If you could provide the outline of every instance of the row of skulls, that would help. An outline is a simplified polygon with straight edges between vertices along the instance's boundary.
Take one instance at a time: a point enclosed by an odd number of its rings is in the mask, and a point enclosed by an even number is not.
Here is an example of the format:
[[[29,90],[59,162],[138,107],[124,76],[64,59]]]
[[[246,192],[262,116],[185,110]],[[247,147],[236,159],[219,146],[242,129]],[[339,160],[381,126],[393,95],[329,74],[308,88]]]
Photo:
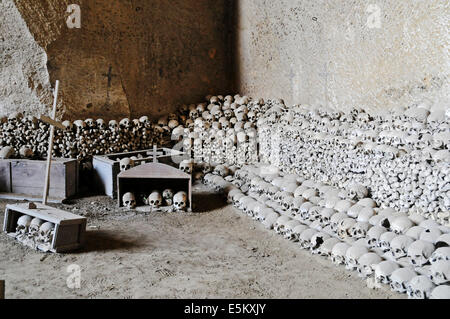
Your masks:
[[[224,177],[217,174],[205,175],[205,183],[225,193],[228,201],[245,214],[287,239],[298,243],[301,248],[330,259],[335,265],[344,265],[346,269],[357,272],[359,276],[377,285],[386,284],[394,291],[408,294],[408,298],[450,298],[450,228],[442,226],[417,214],[408,215],[391,209],[381,209],[368,195],[368,189],[356,183],[346,190],[304,179],[298,175],[281,173],[272,167],[262,166],[245,166]]]
[[[15,236],[17,240],[26,244],[30,244],[35,247],[40,244],[49,246],[52,244],[55,230],[55,226],[52,222],[47,222],[38,218],[34,218],[28,215],[22,215],[17,220]]]
[[[187,210],[189,204],[188,197],[187,193],[183,191],[175,192],[171,189],[166,189],[161,192],[157,190],[152,191],[147,197],[144,195],[137,198],[135,194],[130,192],[124,194],[122,198],[122,204],[128,209],[135,209],[139,203],[147,205],[151,207],[153,211],[157,211],[163,207],[168,207],[178,212]]]
[[[427,218],[431,218],[444,225],[449,223],[450,199],[450,136],[449,119],[445,117],[428,122],[419,122],[408,109],[403,115],[380,116],[372,117],[361,110],[355,110],[347,114],[305,106],[297,106],[291,109],[281,108],[270,110],[258,122],[259,151],[262,162],[269,163],[278,167],[288,173],[296,173],[308,179],[325,182],[336,187],[345,188],[354,183],[360,183],[368,188],[373,199],[382,207],[390,207],[403,212],[415,211]],[[422,125],[406,126],[416,122]]]
[[[103,155],[149,149],[154,145],[167,146],[171,144],[171,130],[178,125],[178,115],[172,113],[170,116],[162,117],[155,124],[146,116],[132,120],[125,118],[119,121],[113,120],[107,122],[102,119],[89,119],[63,122],[64,130],[55,130],[53,153],[54,157],[73,158],[81,160],[88,160],[97,155]],[[47,157],[49,137],[49,125],[31,116],[24,117],[21,113],[15,113],[7,117],[0,118],[0,158],[14,158],[41,159]]]

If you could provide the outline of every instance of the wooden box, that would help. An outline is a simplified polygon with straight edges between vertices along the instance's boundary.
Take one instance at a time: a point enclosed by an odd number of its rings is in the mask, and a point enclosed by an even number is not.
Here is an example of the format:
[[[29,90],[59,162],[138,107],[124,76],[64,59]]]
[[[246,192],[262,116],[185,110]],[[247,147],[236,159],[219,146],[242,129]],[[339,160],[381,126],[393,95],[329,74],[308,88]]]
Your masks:
[[[120,172],[120,159],[140,156],[143,157],[135,161],[135,165],[137,166],[141,164],[153,162],[156,158],[156,162],[172,166],[176,165],[171,158],[176,157],[180,157],[184,156],[184,153],[170,149],[164,148],[123,153],[113,154],[102,156],[94,156],[93,160],[94,180],[96,187],[100,194],[105,194],[112,198],[117,198],[117,177]]]
[[[185,173],[180,170],[164,164],[158,163],[146,163],[120,173],[118,176],[118,203],[119,207],[123,207],[122,196],[128,192],[133,193],[137,199],[139,205],[143,205],[139,201],[140,195],[148,196],[152,190],[157,190],[161,193],[166,189],[172,189],[176,193],[180,191],[186,192],[188,199],[188,211],[192,212],[192,179],[191,175]]]
[[[46,161],[42,161],[18,159],[8,159],[4,160],[0,160],[0,198],[5,199],[28,200],[33,201],[41,199],[43,195],[46,167]],[[59,203],[68,198],[72,197],[77,193],[79,177],[78,166],[78,161],[70,159],[53,159],[51,166],[49,197],[49,202],[54,202]]]
[[[7,205],[5,211],[4,226],[3,230],[10,236],[15,238],[16,225],[19,218],[24,215],[28,215],[34,218],[38,218],[46,222],[52,222],[55,226],[55,230],[51,246],[50,251],[56,253],[66,252],[80,248],[84,244],[85,240],[86,226],[87,220],[83,217],[64,211],[37,203],[35,203],[36,207],[35,209],[30,209],[28,204]],[[41,249],[39,245],[36,248]]]

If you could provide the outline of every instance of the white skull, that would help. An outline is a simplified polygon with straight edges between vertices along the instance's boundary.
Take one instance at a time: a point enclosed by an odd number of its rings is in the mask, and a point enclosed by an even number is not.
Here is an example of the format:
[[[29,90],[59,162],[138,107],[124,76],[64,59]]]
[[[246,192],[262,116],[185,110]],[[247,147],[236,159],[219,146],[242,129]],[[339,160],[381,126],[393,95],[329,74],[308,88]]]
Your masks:
[[[431,256],[435,249],[434,245],[428,242],[422,240],[418,240],[414,242],[408,247],[407,255],[412,265],[416,267],[420,267],[426,264]]]
[[[352,226],[350,230],[350,234],[352,238],[359,239],[366,238],[366,236],[370,226],[370,224],[366,222],[360,222],[358,221]]]
[[[347,250],[351,247],[348,243],[338,242],[333,248],[331,254],[331,258],[332,262],[336,265],[341,265],[345,264],[345,258]]]
[[[431,265],[430,274],[430,279],[437,285],[441,285],[448,284],[450,281],[450,261],[446,260],[442,260],[436,262]]]
[[[21,237],[27,234],[29,230],[29,228],[33,219],[33,218],[28,215],[23,215],[18,219],[16,229],[16,235],[19,237]]]
[[[302,233],[309,228],[305,225],[298,225],[293,229],[293,233],[291,239],[291,240],[296,242],[299,241],[299,238],[301,234]]]
[[[407,232],[404,234],[414,239],[415,240],[419,240],[420,236],[420,235],[425,229],[423,227],[419,226],[414,226],[410,228],[409,228]]]
[[[39,230],[39,232],[38,241],[44,243],[44,244],[48,244],[52,243],[54,234],[55,226],[54,224],[49,222],[44,222],[46,223],[42,224]]]
[[[296,227],[301,225],[299,221],[295,220],[291,220],[285,224],[284,234],[284,238],[289,240],[293,240],[296,239],[296,234],[295,236],[294,230]]]
[[[420,235],[420,240],[426,241],[434,244],[437,240],[442,234],[442,233],[439,228],[435,227],[431,228],[426,228]]]
[[[380,226],[372,226],[367,233],[367,243],[370,248],[374,248],[379,247],[379,243],[380,237],[383,233],[387,232],[386,229]]]
[[[381,262],[382,262],[382,258],[377,254],[372,252],[368,252],[360,257],[358,260],[357,268],[358,274],[360,277],[365,278],[372,276],[374,273],[375,266]]]
[[[187,174],[192,174],[193,170],[193,164],[191,160],[185,160],[180,163],[179,168],[180,170]]]
[[[98,129],[103,130],[104,130],[108,127],[103,119],[97,119],[96,122]]]
[[[443,285],[436,287],[432,292],[430,298],[431,299],[450,299],[450,286],[448,285]]]
[[[136,199],[134,194],[129,192],[125,194],[124,194],[122,198],[123,205],[129,209],[133,209],[135,208],[137,203],[136,204]]]
[[[162,198],[163,198],[166,205],[167,206],[171,206],[173,205],[173,201],[174,193],[172,189],[165,189],[162,194]]]
[[[163,202],[163,198],[160,193],[161,192],[154,190],[149,196],[147,200],[149,206],[150,205],[153,209],[157,209],[162,206]]]
[[[133,162],[135,161],[130,158],[124,158],[120,160],[120,171],[123,172],[130,169],[134,167],[135,163]]]
[[[280,216],[277,220],[274,226],[274,229],[276,233],[280,235],[284,235],[285,231],[285,224],[293,219],[287,216]]]
[[[434,251],[429,260],[431,264],[433,264],[439,261],[449,261],[450,259],[450,247],[440,247]]]
[[[124,129],[125,128],[129,128],[131,127],[131,123],[130,119],[126,118],[122,119],[119,123],[119,126]]]
[[[382,261],[382,262],[375,266],[375,279],[377,283],[380,283],[389,285],[391,281],[391,276],[393,272],[399,268],[399,266],[397,263],[390,261]]]
[[[331,221],[331,217],[337,212],[332,208],[323,208],[320,213],[320,217],[319,219],[322,227],[326,227],[326,226],[330,225]]]
[[[119,127],[119,125],[117,121],[116,120],[112,120],[110,121],[109,121],[108,125],[111,131],[117,131]]]
[[[178,211],[185,211],[188,206],[188,197],[186,192],[181,191],[181,192],[176,193],[173,200],[174,204],[174,208]]]
[[[409,268],[402,268],[395,270],[391,275],[391,281],[390,286],[392,291],[395,291],[401,293],[406,293],[408,288],[409,283],[413,278],[417,276],[416,272]]]
[[[38,218],[34,218],[31,222],[29,227],[28,236],[30,238],[36,238],[38,237],[40,228],[44,222],[44,221]]]
[[[399,259],[407,256],[408,249],[409,247],[414,241],[413,239],[405,235],[400,235],[396,237],[391,241],[390,246],[391,250],[390,251],[392,255],[395,259]]]
[[[397,217],[399,218],[395,218],[391,224],[391,230],[397,234],[405,234],[407,230],[414,226],[413,222],[407,217]]]
[[[411,299],[429,299],[431,295],[432,292],[436,286],[434,284],[427,276],[421,275],[422,276],[417,276],[411,279],[408,284],[407,290],[408,298]]]
[[[340,240],[336,238],[332,237],[327,239],[326,239],[319,249],[320,253],[320,255],[325,257],[330,258],[331,256],[332,250],[335,245],[341,242],[340,241]]]
[[[368,253],[368,249],[364,246],[359,244],[355,244],[349,248],[346,252],[345,259],[346,269],[349,270],[354,271],[352,270],[357,270],[359,264],[358,259],[359,261],[360,257]]]
[[[380,236],[379,243],[379,248],[385,253],[389,252],[391,249],[391,241],[397,236],[395,233],[391,232],[385,232]]]
[[[352,236],[350,232],[352,228],[356,223],[356,222],[354,219],[350,218],[345,218],[339,222],[337,230],[338,237],[341,239],[346,239]]]
[[[319,233],[314,234],[310,242],[310,249],[312,254],[320,254],[321,250],[320,249],[321,247],[328,238],[329,240],[331,236],[322,232],[317,232]]]
[[[348,218],[348,217],[346,213],[336,213],[330,217],[330,226],[333,232],[337,233],[339,224],[342,220]]]
[[[311,244],[311,240],[312,238],[318,231],[314,229],[308,228],[300,234],[299,239],[299,244],[301,248],[306,249],[310,249]]]

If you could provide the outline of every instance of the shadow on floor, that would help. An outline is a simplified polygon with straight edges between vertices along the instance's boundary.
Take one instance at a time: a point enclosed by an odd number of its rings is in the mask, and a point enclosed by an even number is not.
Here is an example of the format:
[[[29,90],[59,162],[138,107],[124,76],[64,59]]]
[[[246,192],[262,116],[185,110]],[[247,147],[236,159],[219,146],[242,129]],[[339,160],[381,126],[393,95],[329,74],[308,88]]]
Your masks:
[[[226,200],[221,194],[205,192],[200,193],[195,193],[193,197],[193,213],[205,213],[213,211],[227,206]]]
[[[118,235],[112,231],[104,231],[100,230],[98,231],[87,231],[86,236],[86,241],[82,249],[76,252],[80,254],[83,253],[98,251],[104,251],[121,250],[141,247],[145,245],[139,238],[131,240],[117,238]]]

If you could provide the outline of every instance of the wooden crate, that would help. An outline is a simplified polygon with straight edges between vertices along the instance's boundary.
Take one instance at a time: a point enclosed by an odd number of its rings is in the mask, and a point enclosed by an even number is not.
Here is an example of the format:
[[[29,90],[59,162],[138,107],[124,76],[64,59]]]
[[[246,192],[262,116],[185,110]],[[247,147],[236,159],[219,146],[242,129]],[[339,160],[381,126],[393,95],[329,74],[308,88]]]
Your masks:
[[[139,155],[144,157],[134,162],[137,165],[153,162],[154,158],[153,155],[155,152],[152,148],[152,150],[147,150],[124,153],[112,154],[104,156],[94,156],[93,161],[94,174],[95,174],[94,180],[97,191],[101,194],[105,194],[112,198],[117,198],[117,177],[120,172],[120,159],[133,157],[134,156],[138,157]],[[172,156],[183,156],[185,153],[166,148],[160,148],[156,150],[156,159],[157,162],[172,166],[176,166],[172,160]]]
[[[43,195],[46,167],[46,161],[41,161],[18,159],[9,159],[5,160],[0,160],[0,198],[5,199],[28,200],[32,201],[41,199]],[[53,159],[51,167],[49,198],[50,202],[60,202],[77,194],[78,187],[79,176],[78,167],[78,161],[69,159]]]
[[[139,202],[140,195],[144,195],[148,196],[150,191],[157,190],[161,193],[166,189],[172,189],[176,193],[183,190],[188,196],[188,211],[192,212],[192,179],[191,175],[187,174],[176,168],[160,163],[146,163],[122,172],[118,176],[118,206],[123,207],[122,197],[125,193],[130,192],[134,194],[137,199],[138,205],[143,205],[144,203]]]
[[[15,238],[16,225],[19,218],[24,215],[28,215],[34,218],[38,218],[46,222],[52,222],[55,226],[55,231],[50,251],[56,253],[66,252],[80,248],[85,242],[86,225],[87,221],[86,218],[61,210],[37,203],[35,203],[36,207],[35,209],[29,208],[29,204],[6,205],[3,231],[7,233],[10,236]],[[36,248],[41,249],[40,244]]]

